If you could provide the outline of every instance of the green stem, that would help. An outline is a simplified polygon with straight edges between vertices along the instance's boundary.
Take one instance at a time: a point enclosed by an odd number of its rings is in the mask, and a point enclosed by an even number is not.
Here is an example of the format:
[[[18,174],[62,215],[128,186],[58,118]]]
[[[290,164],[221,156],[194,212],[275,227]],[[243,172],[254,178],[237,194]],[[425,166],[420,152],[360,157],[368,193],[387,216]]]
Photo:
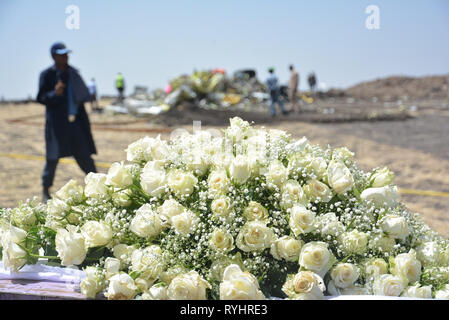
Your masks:
[[[140,193],[139,195],[142,196],[147,202],[150,199],[148,195],[145,193],[141,187],[134,183],[133,182],[132,187]]]
[[[29,253],[30,256],[38,258],[49,259],[56,259],[60,260],[61,259],[56,256],[43,256],[31,253]]]

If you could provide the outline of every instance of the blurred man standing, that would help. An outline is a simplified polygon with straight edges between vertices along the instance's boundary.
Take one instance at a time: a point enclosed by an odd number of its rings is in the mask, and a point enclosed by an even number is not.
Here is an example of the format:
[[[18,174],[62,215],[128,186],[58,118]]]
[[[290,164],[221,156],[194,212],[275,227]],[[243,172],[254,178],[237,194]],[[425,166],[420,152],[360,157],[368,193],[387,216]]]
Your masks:
[[[101,109],[99,106],[97,99],[97,88],[96,83],[94,78],[92,78],[88,86],[89,91],[91,99],[90,100],[91,106],[91,110],[94,111],[101,111]]]
[[[293,65],[289,65],[290,75],[288,91],[288,96],[290,103],[290,110],[293,111],[299,111],[297,105],[297,90],[299,83],[299,76],[295,69]]]
[[[115,85],[118,92],[118,99],[121,103],[123,101],[124,97],[125,84],[123,75],[119,72],[117,75],[115,82]]]
[[[72,51],[67,49],[63,43],[58,42],[51,47],[50,51],[55,64],[41,72],[39,80],[39,89],[36,101],[46,106],[46,122],[45,129],[46,151],[46,163],[42,177],[43,193],[43,201],[46,202],[50,197],[49,188],[52,186],[58,161],[61,157],[73,156],[82,170],[86,173],[97,171],[91,155],[96,153],[96,149],[91,132],[89,120],[84,107],[84,102],[90,101],[89,91],[77,70],[68,64],[68,54]]]
[[[288,113],[284,108],[282,100],[279,99],[280,95],[280,88],[278,83],[278,79],[274,73],[274,69],[275,68],[271,67],[268,69],[269,75],[269,76],[266,82],[269,94],[270,94],[271,101],[270,106],[270,114],[272,118],[276,115],[275,104],[277,103],[279,106],[281,110],[284,115],[288,114]]]
[[[308,77],[308,81],[311,93],[312,93],[313,96],[315,92],[316,81],[317,82],[316,76],[314,72],[312,72]]]

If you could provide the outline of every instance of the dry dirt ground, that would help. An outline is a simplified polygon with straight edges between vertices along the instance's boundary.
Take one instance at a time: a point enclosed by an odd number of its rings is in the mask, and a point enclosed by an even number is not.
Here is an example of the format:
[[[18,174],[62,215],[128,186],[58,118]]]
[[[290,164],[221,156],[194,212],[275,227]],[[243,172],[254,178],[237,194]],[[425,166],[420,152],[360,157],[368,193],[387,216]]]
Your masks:
[[[396,184],[403,189],[430,190],[449,193],[449,111],[446,101],[443,108],[429,105],[418,109],[414,118],[405,120],[369,122],[313,123],[298,121],[289,121],[282,117],[264,124],[267,127],[286,130],[296,137],[307,136],[310,141],[325,146],[329,144],[333,147],[346,146],[354,152],[360,167],[366,171],[378,166],[387,166],[396,173]],[[12,207],[17,205],[19,201],[35,196],[41,196],[41,176],[44,163],[41,159],[23,159],[20,155],[35,156],[44,156],[44,107],[37,104],[25,104],[21,105],[0,105],[0,207]],[[175,127],[169,128],[127,115],[115,116],[91,113],[90,118],[98,153],[95,157],[96,161],[108,163],[125,159],[126,155],[124,151],[128,144],[146,135],[155,136],[160,133],[166,139]],[[449,237],[449,196],[437,196],[402,194],[402,200],[411,211],[421,213],[428,224],[445,237]],[[74,164],[59,163],[54,185],[51,191],[54,192],[72,178],[82,182],[85,174]],[[107,167],[98,167],[99,172],[107,172]],[[188,130],[192,130],[192,125],[181,125]]]

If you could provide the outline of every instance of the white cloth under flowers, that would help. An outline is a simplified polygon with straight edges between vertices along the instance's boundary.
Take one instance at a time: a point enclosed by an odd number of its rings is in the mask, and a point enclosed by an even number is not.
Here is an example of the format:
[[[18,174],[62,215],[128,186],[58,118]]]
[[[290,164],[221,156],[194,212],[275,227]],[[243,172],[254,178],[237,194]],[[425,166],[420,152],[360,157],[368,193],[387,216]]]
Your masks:
[[[85,276],[84,272],[81,270],[69,268],[64,268],[45,265],[43,261],[34,265],[26,265],[18,272],[12,272],[4,269],[2,261],[0,264],[0,280],[10,280],[19,279],[23,280],[46,281],[54,282],[69,283],[75,286],[79,284]],[[412,300],[418,298],[395,297],[364,295],[342,295],[340,296],[324,296],[324,300]],[[280,298],[272,297],[271,300],[283,300]]]
[[[33,265],[26,265],[21,269],[17,272],[6,270],[5,269],[2,262],[0,262],[0,280],[12,280],[17,279],[26,280],[45,281],[56,282],[69,283],[75,285],[79,285],[79,284],[85,276],[83,270],[72,268],[65,268],[46,265],[44,260]]]

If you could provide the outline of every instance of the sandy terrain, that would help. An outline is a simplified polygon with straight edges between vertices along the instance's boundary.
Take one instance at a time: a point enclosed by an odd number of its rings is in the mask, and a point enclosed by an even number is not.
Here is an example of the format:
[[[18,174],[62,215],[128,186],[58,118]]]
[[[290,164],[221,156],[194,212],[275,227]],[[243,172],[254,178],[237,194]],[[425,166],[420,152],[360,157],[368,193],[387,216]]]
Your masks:
[[[346,146],[354,152],[360,167],[366,170],[379,166],[388,166],[395,172],[397,185],[401,188],[449,192],[449,111],[446,107],[442,108],[427,106],[418,110],[415,118],[402,121],[393,121],[334,123],[310,123],[299,121],[288,121],[284,118],[264,124],[266,127],[284,129],[298,137],[307,136],[311,142],[324,146],[329,144],[333,147]],[[36,195],[41,196],[41,175],[44,164],[43,160],[30,160],[4,155],[9,154],[44,156],[44,107],[36,104],[0,105],[0,207],[9,207],[16,206],[18,202]],[[155,136],[159,133],[166,138],[173,129],[149,123],[145,120],[125,115],[117,116],[110,116],[102,114],[90,114],[94,137],[99,154],[94,157],[98,161],[108,163],[125,159],[125,149],[128,144],[145,135]],[[421,213],[429,225],[443,235],[449,238],[449,197],[402,194],[402,200],[412,211]],[[72,178],[83,181],[84,174],[76,165],[60,163],[57,170],[55,183],[51,191],[55,191]],[[181,127],[191,130],[192,125],[184,125]],[[99,171],[105,172],[108,168],[98,167]]]

